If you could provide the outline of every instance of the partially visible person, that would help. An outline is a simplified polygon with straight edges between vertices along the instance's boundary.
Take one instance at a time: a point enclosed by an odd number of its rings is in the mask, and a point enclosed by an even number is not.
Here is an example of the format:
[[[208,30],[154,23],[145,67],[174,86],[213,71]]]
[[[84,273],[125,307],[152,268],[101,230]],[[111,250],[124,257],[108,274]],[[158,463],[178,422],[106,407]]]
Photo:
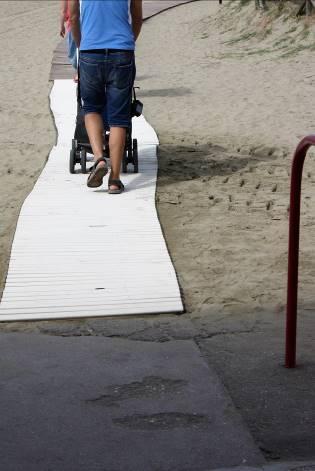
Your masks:
[[[72,66],[76,72],[74,79],[77,83],[78,77],[77,72],[78,66],[77,51],[77,47],[74,40],[71,32],[70,13],[70,0],[61,0],[60,24],[60,36],[65,39],[66,37],[68,54],[68,58]]]
[[[85,119],[85,124],[94,155],[95,162],[87,182],[88,187],[98,187],[102,185],[104,177],[107,173],[107,164],[103,154],[103,135],[104,131],[103,122],[104,116],[110,130],[109,146],[110,150],[111,168],[108,184],[108,193],[113,194],[119,194],[124,190],[124,186],[120,179],[120,172],[126,137],[126,129],[130,126],[131,114],[132,89],[135,76],[135,59],[134,55],[135,43],[140,33],[142,24],[142,0],[71,0],[70,18],[72,35],[80,51],[79,67],[80,71],[80,88]]]

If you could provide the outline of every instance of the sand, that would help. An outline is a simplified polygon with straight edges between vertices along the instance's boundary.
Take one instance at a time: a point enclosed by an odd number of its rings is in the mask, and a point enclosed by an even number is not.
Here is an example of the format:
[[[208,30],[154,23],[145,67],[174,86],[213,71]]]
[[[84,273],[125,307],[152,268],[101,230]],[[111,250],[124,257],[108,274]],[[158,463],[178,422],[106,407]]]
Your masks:
[[[146,116],[157,131],[161,140],[159,181],[157,195],[158,211],[183,292],[187,310],[195,316],[206,316],[223,311],[238,314],[262,310],[283,311],[285,300],[289,176],[291,155],[300,137],[313,131],[313,110],[310,104],[315,78],[312,68],[312,25],[306,27],[304,21],[297,23],[294,18],[272,20],[256,13],[252,3],[239,10],[238,2],[226,3],[220,8],[217,2],[204,0],[178,7],[149,20],[144,26],[137,50],[139,96],[144,100]],[[22,2],[2,1],[0,6],[2,47],[0,85],[2,165],[0,170],[1,192],[0,274],[2,286],[7,267],[11,243],[20,207],[38,177],[55,139],[55,132],[48,101],[50,86],[48,79],[52,52],[58,41],[58,2]],[[312,304],[312,286],[314,270],[313,254],[314,238],[313,232],[314,206],[311,201],[314,190],[313,164],[310,160],[306,165],[303,198],[303,216],[301,270],[301,304],[308,309]]]
[[[6,273],[12,239],[21,205],[31,190],[42,168],[55,141],[56,135],[49,107],[49,96],[51,85],[48,80],[53,49],[59,40],[58,1],[0,1],[0,36],[1,40],[0,77],[0,140],[1,156],[0,179],[0,284],[2,289]]]
[[[289,182],[291,156],[300,138],[314,130],[314,111],[310,103],[315,81],[312,63],[313,59],[314,27],[290,16],[290,9],[280,18],[273,7],[266,18],[255,11],[253,1],[241,10],[236,2],[220,7],[217,2],[200,1],[164,13],[146,23],[138,49],[138,81],[145,106],[145,114],[157,131],[161,140],[159,181],[157,198],[160,218],[183,291],[187,310],[195,316],[205,316],[224,311],[236,314],[265,310],[279,312],[284,310],[286,282]],[[308,308],[313,305],[314,245],[314,205],[310,199],[314,194],[314,165],[310,158],[306,165],[303,195],[303,203],[300,306]]]

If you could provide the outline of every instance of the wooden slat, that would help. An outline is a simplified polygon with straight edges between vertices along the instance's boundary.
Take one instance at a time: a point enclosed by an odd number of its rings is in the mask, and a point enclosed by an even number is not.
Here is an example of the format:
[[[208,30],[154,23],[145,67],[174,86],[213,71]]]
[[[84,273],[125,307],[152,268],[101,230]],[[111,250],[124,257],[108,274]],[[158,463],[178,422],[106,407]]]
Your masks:
[[[142,116],[134,120],[133,131],[139,145],[140,174],[131,173],[123,177],[127,191],[120,196],[109,195],[102,189],[87,189],[86,184],[86,175],[68,173],[68,159],[75,125],[76,107],[76,88],[74,82],[67,80],[57,80],[51,92],[51,105],[58,131],[58,145],[52,149],[49,159],[32,192],[26,200],[22,208],[13,242],[8,274],[0,308],[0,321],[104,316],[172,312],[182,312],[183,308],[176,276],[162,234],[155,208],[155,195],[157,170],[156,147],[158,143],[157,136]]]

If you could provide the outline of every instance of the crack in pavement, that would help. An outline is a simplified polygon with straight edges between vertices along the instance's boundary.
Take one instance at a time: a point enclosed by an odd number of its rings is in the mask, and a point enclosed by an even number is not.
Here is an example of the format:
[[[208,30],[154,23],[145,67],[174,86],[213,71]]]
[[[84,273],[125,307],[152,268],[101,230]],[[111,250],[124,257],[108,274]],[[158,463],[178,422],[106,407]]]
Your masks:
[[[113,422],[118,425],[126,428],[146,430],[166,430],[178,428],[194,428],[196,429],[207,428],[211,422],[208,416],[199,414],[193,414],[174,412],[169,412],[167,413],[160,413],[148,415],[140,414],[136,414],[119,418],[113,419]]]

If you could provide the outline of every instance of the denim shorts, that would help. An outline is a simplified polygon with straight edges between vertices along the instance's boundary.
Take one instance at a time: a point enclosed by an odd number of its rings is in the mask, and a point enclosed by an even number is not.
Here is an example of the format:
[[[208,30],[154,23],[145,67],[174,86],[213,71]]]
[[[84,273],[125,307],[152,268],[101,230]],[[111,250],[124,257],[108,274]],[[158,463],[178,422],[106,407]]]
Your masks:
[[[135,68],[134,51],[108,51],[103,53],[80,52],[79,66],[80,76],[80,87],[83,111],[84,114],[93,113],[98,113],[102,115],[104,122],[110,127],[129,127],[131,119],[131,109],[132,91],[135,75]]]
[[[73,68],[75,69],[79,68],[77,66],[77,48],[72,35],[71,31],[70,30],[67,34],[67,38],[68,56],[69,60]]]

